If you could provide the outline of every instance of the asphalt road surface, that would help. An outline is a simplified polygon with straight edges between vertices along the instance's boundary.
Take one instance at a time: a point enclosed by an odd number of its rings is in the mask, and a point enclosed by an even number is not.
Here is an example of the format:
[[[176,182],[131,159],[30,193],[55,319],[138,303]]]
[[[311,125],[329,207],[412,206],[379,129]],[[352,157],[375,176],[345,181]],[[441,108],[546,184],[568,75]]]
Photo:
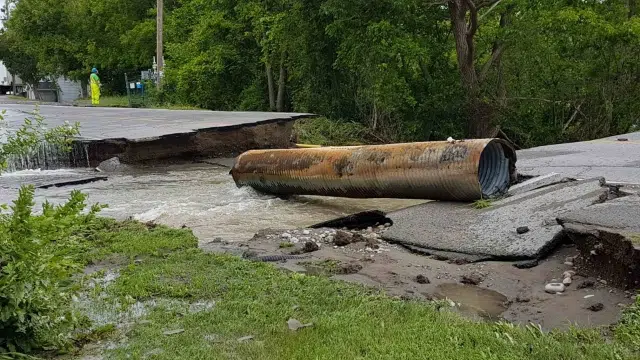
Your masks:
[[[628,134],[610,137],[591,141],[544,146],[518,151],[518,171],[525,174],[542,175],[554,172],[569,177],[584,179],[599,177],[603,177],[609,182],[614,182],[640,184],[640,131]]]
[[[72,124],[76,122],[80,123],[81,138],[91,140],[116,139],[139,140],[173,134],[191,133],[197,130],[259,124],[279,120],[293,120],[310,116],[310,114],[263,112],[231,112],[196,110],[133,109],[129,108],[83,107],[45,105],[39,105],[40,114],[45,117],[46,125],[52,127],[62,125],[67,121]],[[5,119],[10,129],[18,127],[29,114],[34,111],[35,105],[26,103],[20,104],[12,104],[0,102],[0,110],[6,110]]]

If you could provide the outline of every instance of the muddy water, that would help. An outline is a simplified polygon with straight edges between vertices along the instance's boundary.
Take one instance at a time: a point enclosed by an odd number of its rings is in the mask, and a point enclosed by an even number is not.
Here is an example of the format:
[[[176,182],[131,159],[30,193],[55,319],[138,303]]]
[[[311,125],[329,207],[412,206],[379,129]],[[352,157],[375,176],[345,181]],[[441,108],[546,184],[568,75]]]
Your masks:
[[[437,287],[437,296],[442,299],[449,299],[456,303],[459,303],[459,310],[463,313],[470,316],[478,316],[482,318],[494,320],[498,318],[507,308],[506,303],[508,299],[506,296],[495,291],[475,286],[467,285],[446,283],[442,284]]]
[[[103,210],[103,215],[121,219],[132,217],[141,221],[152,221],[172,226],[189,226],[203,243],[219,237],[228,241],[246,240],[259,230],[267,228],[277,228],[281,229],[301,227],[363,210],[376,209],[389,211],[420,203],[412,200],[376,199],[350,199],[311,197],[298,197],[286,200],[258,193],[249,188],[237,188],[225,167],[201,164],[157,167],[133,168],[122,174],[109,174],[109,180],[69,187],[36,190],[36,203],[40,204],[45,200],[55,203],[63,202],[75,188],[89,195],[89,202],[109,204],[109,208]],[[30,170],[6,174],[0,177],[0,203],[7,203],[16,196],[19,184],[49,182],[67,177],[84,177],[96,174],[90,170],[64,170],[42,171]]]

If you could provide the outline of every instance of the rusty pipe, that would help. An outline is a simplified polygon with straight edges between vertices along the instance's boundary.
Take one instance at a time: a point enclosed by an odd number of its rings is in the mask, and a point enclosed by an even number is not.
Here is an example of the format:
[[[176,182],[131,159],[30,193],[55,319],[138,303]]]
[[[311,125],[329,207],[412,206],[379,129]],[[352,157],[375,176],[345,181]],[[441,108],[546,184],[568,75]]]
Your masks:
[[[382,145],[269,150],[254,150],[243,153],[237,158],[231,173],[237,186],[250,186],[259,191],[279,195],[317,195],[358,198],[402,198],[465,201],[472,201],[504,194],[515,177],[516,152],[509,143],[500,139],[479,139],[454,142],[424,142]]]

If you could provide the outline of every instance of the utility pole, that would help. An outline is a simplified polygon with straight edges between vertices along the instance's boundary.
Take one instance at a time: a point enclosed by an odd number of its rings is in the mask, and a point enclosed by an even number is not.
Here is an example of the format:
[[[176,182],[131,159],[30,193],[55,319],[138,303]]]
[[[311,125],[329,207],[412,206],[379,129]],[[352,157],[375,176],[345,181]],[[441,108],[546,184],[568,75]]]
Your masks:
[[[162,85],[163,70],[164,66],[163,47],[163,0],[157,0],[157,46],[156,50],[157,66],[158,77],[157,82],[158,89],[161,89]]]

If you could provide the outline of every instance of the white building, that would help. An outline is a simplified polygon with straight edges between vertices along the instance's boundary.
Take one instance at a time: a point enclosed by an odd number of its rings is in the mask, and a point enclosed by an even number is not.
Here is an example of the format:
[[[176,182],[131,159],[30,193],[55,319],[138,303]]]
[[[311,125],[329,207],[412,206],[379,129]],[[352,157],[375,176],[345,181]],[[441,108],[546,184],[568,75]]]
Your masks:
[[[82,97],[81,85],[80,82],[70,80],[63,77],[59,77],[53,81],[50,79],[42,80],[38,85],[38,89],[28,86],[23,86],[21,79],[10,74],[0,60],[0,95],[5,94],[13,89],[14,81],[18,93],[25,91],[28,98],[33,100],[37,100],[57,102],[72,102]],[[0,29],[4,29],[4,22],[9,16],[15,5],[7,3],[7,0],[0,0]]]

